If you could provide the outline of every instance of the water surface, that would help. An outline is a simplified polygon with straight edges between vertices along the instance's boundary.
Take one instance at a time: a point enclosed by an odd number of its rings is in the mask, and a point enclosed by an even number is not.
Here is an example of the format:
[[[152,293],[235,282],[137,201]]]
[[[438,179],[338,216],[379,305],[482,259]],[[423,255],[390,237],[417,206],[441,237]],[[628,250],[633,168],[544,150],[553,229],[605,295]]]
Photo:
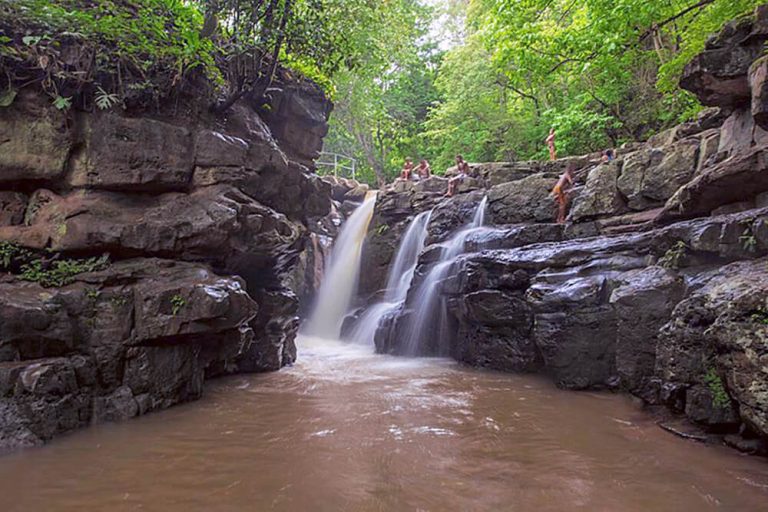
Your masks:
[[[102,425],[65,436],[42,448],[23,451],[0,458],[0,511],[111,511],[215,512],[242,511],[501,511],[534,512],[582,510],[597,512],[710,511],[768,511],[768,463],[727,449],[691,443],[662,431],[625,396],[559,391],[544,379],[468,370],[444,360],[402,359],[371,355],[366,347],[303,338],[299,363],[293,368],[273,374],[231,378],[207,384],[204,400],[119,424]]]

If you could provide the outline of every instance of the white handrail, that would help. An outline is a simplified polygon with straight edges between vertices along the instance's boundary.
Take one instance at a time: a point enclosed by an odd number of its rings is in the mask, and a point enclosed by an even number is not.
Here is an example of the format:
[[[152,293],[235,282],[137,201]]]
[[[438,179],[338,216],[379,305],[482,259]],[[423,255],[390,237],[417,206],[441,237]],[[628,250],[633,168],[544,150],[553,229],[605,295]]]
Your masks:
[[[338,177],[339,171],[351,171],[351,178],[356,180],[356,173],[357,163],[356,159],[342,154],[327,152],[321,152],[320,157],[316,162],[316,166],[320,167],[320,166],[332,169],[334,177]],[[327,161],[323,161],[324,157],[328,159]],[[332,158],[332,162],[328,160]]]

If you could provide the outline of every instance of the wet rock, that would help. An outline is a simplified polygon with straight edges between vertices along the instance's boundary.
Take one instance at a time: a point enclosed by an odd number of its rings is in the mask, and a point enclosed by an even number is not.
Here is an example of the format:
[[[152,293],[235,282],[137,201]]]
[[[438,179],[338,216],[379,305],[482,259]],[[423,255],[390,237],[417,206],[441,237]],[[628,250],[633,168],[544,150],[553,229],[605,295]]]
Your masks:
[[[621,284],[611,293],[610,302],[614,308],[617,320],[616,343],[616,362],[617,372],[625,388],[637,391],[645,386],[647,380],[653,376],[656,356],[657,335],[661,327],[669,320],[672,309],[682,298],[684,293],[684,283],[674,272],[660,267],[649,267],[626,273],[619,278]]]

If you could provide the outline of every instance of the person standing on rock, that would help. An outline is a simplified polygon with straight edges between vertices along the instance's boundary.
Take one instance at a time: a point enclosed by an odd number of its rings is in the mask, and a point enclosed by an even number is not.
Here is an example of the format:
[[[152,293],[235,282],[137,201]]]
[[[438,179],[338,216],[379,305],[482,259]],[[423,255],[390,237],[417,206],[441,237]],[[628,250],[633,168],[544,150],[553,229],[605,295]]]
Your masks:
[[[458,185],[462,182],[469,176],[470,172],[469,164],[463,159],[462,155],[456,155],[456,161],[458,174],[452,178],[449,179],[448,184],[448,189],[446,195],[448,197],[452,197],[456,192]]]
[[[401,180],[408,181],[410,180],[413,172],[413,163],[410,158],[406,158],[405,162],[401,171],[400,178]]]
[[[546,143],[549,150],[550,160],[553,161],[557,159],[557,155],[555,142],[556,138],[555,129],[552,127],[546,140]]]
[[[565,171],[560,177],[551,193],[557,209],[556,221],[559,225],[565,223],[567,213],[569,194],[573,186],[574,181],[573,176],[573,164],[569,164]]]

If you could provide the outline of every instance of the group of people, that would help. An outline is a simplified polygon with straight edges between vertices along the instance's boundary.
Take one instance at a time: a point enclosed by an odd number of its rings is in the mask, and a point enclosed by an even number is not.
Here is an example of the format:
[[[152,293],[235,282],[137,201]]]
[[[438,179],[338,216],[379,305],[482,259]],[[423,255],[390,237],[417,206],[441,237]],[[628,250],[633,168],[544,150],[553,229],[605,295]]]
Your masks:
[[[412,159],[407,157],[397,181],[419,181],[429,179],[432,175],[430,166],[428,160],[422,159],[418,165],[414,166]],[[456,193],[459,184],[469,177],[471,173],[469,164],[465,161],[461,155],[456,155],[457,174],[448,180],[448,188],[445,196],[450,197]]]
[[[413,161],[409,158],[407,158],[404,164],[398,179],[402,181],[418,181],[430,178],[431,176],[431,168],[428,161],[426,159],[422,159],[418,165],[419,166],[414,166]]]
[[[574,163],[569,163],[565,171],[559,178],[550,195],[554,200],[556,209],[555,220],[559,223],[564,223],[567,217],[570,194],[577,178],[575,174],[576,167]],[[407,157],[397,181],[418,181],[430,178],[432,174],[428,161],[424,159],[415,167],[411,159]],[[445,196],[451,197],[456,194],[459,184],[472,176],[471,168],[461,155],[456,155],[456,163],[457,173],[448,180],[448,187]],[[556,133],[552,127],[545,141],[549,151],[550,161],[557,160]],[[606,149],[601,156],[600,163],[607,163],[615,160],[615,152],[611,149]]]

